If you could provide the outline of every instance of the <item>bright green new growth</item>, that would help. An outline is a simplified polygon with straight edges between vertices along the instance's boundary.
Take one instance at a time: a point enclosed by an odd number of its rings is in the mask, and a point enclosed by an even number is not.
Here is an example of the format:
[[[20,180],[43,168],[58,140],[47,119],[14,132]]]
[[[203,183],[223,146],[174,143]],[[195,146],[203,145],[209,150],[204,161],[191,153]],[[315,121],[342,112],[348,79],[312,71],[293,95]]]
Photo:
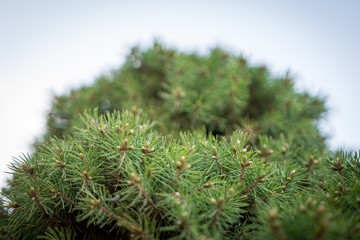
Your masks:
[[[273,153],[267,162],[264,150],[256,152],[246,145],[247,136],[236,130],[229,139],[217,139],[211,135],[207,137],[205,132],[180,133],[179,140],[169,141],[164,137],[152,131],[153,126],[142,117],[126,113],[105,114],[98,119],[97,114],[87,114],[84,118],[87,128],[77,130],[72,138],[61,140],[52,140],[50,145],[44,146],[33,157],[25,156],[12,164],[11,168],[15,178],[10,182],[11,192],[6,195],[11,212],[7,229],[9,235],[17,239],[33,239],[37,236],[47,239],[65,238],[70,239],[210,239],[275,239],[334,239],[345,238],[356,239],[359,235],[359,225],[360,165],[358,156],[341,155],[334,160],[316,160],[311,156],[306,168],[284,158],[283,152]],[[287,151],[288,158],[297,152]],[[309,237],[302,235],[305,230]]]

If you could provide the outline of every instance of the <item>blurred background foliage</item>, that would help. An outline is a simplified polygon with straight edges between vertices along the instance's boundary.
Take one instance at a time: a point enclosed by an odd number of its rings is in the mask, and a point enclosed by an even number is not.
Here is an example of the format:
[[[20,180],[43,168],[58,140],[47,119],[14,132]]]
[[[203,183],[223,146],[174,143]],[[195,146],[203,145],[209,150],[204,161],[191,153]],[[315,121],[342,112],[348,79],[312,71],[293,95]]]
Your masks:
[[[166,46],[158,41],[154,41],[153,45],[145,50],[139,47],[133,47],[127,56],[123,66],[99,77],[95,80],[94,84],[76,89],[62,95],[57,95],[53,97],[51,108],[47,116],[47,132],[37,140],[36,145],[47,141],[54,136],[61,138],[72,133],[74,128],[82,125],[79,116],[85,109],[99,107],[100,113],[111,112],[115,110],[128,110],[135,114],[145,113],[156,125],[156,129],[165,134],[170,138],[178,136],[179,130],[192,130],[205,127],[207,132],[216,135],[229,136],[235,129],[239,129],[249,134],[249,143],[255,145],[259,142],[258,136],[264,135],[277,139],[282,135],[296,146],[322,150],[326,147],[324,135],[319,132],[318,120],[322,118],[326,112],[325,101],[324,97],[312,96],[305,92],[299,92],[294,86],[294,80],[288,72],[282,76],[273,76],[266,66],[251,64],[241,55],[234,55],[220,48],[213,48],[206,54],[182,52]]]

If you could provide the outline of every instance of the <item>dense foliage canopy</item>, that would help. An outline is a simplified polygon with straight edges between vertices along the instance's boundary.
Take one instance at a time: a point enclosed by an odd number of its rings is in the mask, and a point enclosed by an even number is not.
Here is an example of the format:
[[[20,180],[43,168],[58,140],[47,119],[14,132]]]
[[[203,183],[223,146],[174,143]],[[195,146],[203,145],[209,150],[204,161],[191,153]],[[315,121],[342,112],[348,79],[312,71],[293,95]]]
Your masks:
[[[35,153],[14,159],[10,167],[13,176],[7,189],[3,189],[0,210],[0,236],[4,239],[255,239],[360,239],[360,158],[359,153],[333,152],[326,149],[324,138],[318,128],[318,122],[326,111],[324,100],[296,90],[290,76],[275,77],[263,66],[251,66],[244,58],[216,48],[207,55],[180,52],[155,42],[153,47],[145,50],[133,48],[122,67],[96,79],[95,83],[54,98],[47,122],[47,133],[38,141]]]

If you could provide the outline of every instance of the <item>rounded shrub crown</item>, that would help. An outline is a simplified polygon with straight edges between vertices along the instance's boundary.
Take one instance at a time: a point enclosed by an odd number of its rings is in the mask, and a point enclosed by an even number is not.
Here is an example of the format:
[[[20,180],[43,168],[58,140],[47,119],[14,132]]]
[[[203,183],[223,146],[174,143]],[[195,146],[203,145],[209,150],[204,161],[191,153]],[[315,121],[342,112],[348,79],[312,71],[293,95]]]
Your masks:
[[[324,138],[318,130],[318,120],[325,114],[324,100],[317,97],[313,97],[306,93],[300,93],[294,88],[293,79],[287,74],[283,77],[273,77],[265,66],[252,66],[241,56],[233,55],[219,48],[212,49],[208,55],[181,52],[167,48],[160,44],[155,42],[152,48],[144,50],[133,48],[122,67],[98,78],[93,85],[83,87],[63,95],[54,97],[47,122],[48,130],[44,138],[46,140],[55,135],[59,138],[72,133],[75,126],[81,126],[78,115],[85,109],[99,107],[101,113],[117,110],[128,110],[135,114],[145,112],[156,125],[157,129],[170,136],[176,136],[180,130],[192,130],[205,127],[207,132],[211,132],[215,135],[223,135],[230,136],[234,130],[239,129],[248,133],[250,143],[258,143],[258,135],[266,135],[278,139],[281,134],[290,139],[297,145],[321,149],[324,147]]]
[[[206,55],[180,52],[155,43],[150,49],[133,48],[122,67],[96,79],[95,83],[53,98],[52,106],[47,120],[48,130],[38,144],[35,153],[14,159],[10,166],[12,176],[8,188],[2,189],[0,203],[0,239],[223,239],[360,239],[360,158],[358,153],[332,152],[325,148],[324,139],[318,129],[318,120],[325,114],[324,100],[295,90],[291,76],[273,77],[264,66],[252,66],[244,58],[216,48]]]

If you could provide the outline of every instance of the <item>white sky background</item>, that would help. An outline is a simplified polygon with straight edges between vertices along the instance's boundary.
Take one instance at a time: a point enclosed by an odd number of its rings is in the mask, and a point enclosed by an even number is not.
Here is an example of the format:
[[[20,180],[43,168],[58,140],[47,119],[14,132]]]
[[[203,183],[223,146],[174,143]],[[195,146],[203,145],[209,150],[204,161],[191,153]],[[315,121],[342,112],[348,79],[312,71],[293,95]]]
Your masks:
[[[30,146],[36,136],[41,136],[45,128],[45,115],[49,109],[52,92],[63,93],[72,88],[92,83],[95,77],[112,69],[120,66],[131,47],[137,44],[148,46],[156,36],[165,44],[176,47],[181,50],[195,50],[204,52],[215,45],[219,45],[237,53],[243,53],[250,58],[252,63],[267,65],[274,74],[284,74],[289,68],[295,77],[298,88],[316,94],[327,96],[330,112],[322,125],[325,132],[331,134],[328,144],[333,149],[342,147],[353,149],[360,149],[360,109],[358,105],[360,101],[360,1],[307,0],[297,1],[280,0],[266,1],[226,1],[118,1],[64,0],[60,1],[38,0],[0,0],[0,124],[1,128],[0,149],[0,186],[5,185],[7,166],[13,157],[32,150]]]

